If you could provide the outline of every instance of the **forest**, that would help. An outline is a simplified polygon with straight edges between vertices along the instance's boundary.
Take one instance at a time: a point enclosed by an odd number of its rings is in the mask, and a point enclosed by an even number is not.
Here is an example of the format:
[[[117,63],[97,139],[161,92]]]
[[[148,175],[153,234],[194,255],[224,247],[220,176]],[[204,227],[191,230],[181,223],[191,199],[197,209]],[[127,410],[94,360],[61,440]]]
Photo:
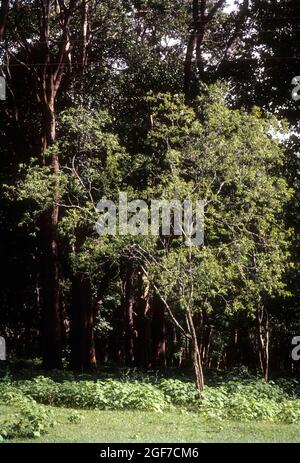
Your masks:
[[[0,1],[0,73],[3,84],[0,105],[0,252],[3,272],[0,287],[0,333],[7,355],[0,362],[0,408],[21,407],[21,420],[8,425],[0,438],[40,437],[51,423],[50,406],[72,407],[75,403],[77,409],[133,410],[163,411],[170,406],[201,410],[206,419],[258,419],[290,424],[300,423],[300,285],[299,281],[300,201],[300,5],[298,0],[4,0]],[[203,242],[187,244],[186,235],[176,231],[176,201],[182,219],[182,205],[203,205]],[[129,204],[128,219],[137,226],[135,232],[98,233],[102,222],[109,204],[119,205],[120,194],[125,194]],[[155,233],[144,232],[151,228],[150,217],[146,219],[141,204],[152,205],[156,200],[170,204],[169,234],[162,231],[161,216]],[[69,423],[81,422],[80,410],[67,415]],[[29,415],[34,411],[37,420],[31,423]]]

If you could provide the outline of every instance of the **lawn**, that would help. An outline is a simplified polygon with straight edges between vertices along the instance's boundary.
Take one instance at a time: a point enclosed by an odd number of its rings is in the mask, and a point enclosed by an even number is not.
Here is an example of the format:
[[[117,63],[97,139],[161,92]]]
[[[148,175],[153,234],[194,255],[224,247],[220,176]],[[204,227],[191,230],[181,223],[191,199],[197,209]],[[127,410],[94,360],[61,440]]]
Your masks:
[[[54,410],[57,424],[49,433],[39,438],[15,439],[9,442],[81,442],[96,443],[115,442],[127,443],[143,442],[147,443],[154,442],[174,442],[178,443],[193,442],[201,443],[212,442],[300,442],[300,430],[299,425],[292,425],[268,423],[224,421],[220,423],[202,419],[199,414],[183,411],[176,411],[160,413],[155,412],[79,410],[83,418],[80,424],[70,424],[69,417],[72,412],[69,408],[50,407]],[[13,411],[10,407],[0,406],[0,423]]]

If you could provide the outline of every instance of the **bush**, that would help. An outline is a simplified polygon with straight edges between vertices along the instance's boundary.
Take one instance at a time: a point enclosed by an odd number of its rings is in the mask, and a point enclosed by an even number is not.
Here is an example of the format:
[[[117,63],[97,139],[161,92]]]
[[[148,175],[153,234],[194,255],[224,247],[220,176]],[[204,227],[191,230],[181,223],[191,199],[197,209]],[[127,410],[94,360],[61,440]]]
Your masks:
[[[172,404],[182,406],[192,406],[199,400],[199,396],[197,392],[193,383],[189,382],[184,382],[179,380],[173,379],[162,379],[158,385],[159,388],[169,400]]]
[[[12,387],[8,385],[2,388],[1,401],[7,405],[11,405],[15,411],[8,420],[3,423],[1,427],[1,431],[0,440],[15,438],[38,437],[45,433],[56,424],[53,416],[53,412],[44,406],[37,404],[37,402],[31,398],[26,396]]]
[[[289,400],[291,401],[286,401],[281,404],[280,410],[277,416],[277,421],[288,424],[296,424],[300,423],[300,400]]]
[[[169,399],[156,387],[152,384],[126,381],[119,381],[110,379],[103,381],[65,381],[61,383],[56,383],[52,380],[43,377],[39,377],[31,381],[27,380],[19,383],[20,390],[25,394],[29,395],[37,401],[45,404],[62,405],[69,407],[108,409],[112,410],[123,409],[133,409],[155,411],[162,411],[170,405]]]
[[[289,396],[287,392],[277,384],[271,381],[268,383],[262,380],[253,380],[251,381],[229,381],[218,387],[207,387],[200,402],[199,408],[201,413],[208,418],[230,419],[242,421],[257,420],[263,421],[293,423],[300,422],[300,417],[297,412],[300,401],[294,400],[289,400]]]
[[[298,400],[299,383],[295,381],[282,380],[268,383],[246,375],[235,377],[231,375],[205,388],[203,395],[200,399],[192,382],[178,379],[164,379],[157,376],[140,375],[126,375],[119,379],[94,380],[90,379],[74,380],[57,380],[41,376],[31,380],[21,380],[10,383],[10,388],[33,400],[32,405],[37,402],[46,405],[53,405],[84,409],[119,410],[138,410],[162,412],[177,406],[194,411],[209,419],[227,419],[243,421],[254,420],[288,423],[300,423],[300,400]],[[5,386],[7,391],[7,382],[0,382],[0,393],[3,397]],[[43,412],[36,409],[32,406],[36,415],[43,417]],[[73,417],[70,422],[75,422],[77,418]],[[35,431],[40,432],[37,425]]]

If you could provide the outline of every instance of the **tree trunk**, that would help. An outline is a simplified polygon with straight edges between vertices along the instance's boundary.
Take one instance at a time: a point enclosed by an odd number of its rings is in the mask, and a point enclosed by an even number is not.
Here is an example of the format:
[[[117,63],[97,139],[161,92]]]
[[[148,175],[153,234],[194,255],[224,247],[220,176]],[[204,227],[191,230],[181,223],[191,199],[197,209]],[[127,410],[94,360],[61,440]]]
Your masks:
[[[195,381],[196,387],[200,395],[204,389],[204,379],[203,372],[202,363],[197,336],[195,327],[191,312],[187,308],[187,320],[188,330],[191,337],[192,357],[194,369],[195,377]]]
[[[155,368],[166,368],[166,336],[165,319],[164,306],[159,296],[155,294],[152,303],[152,324],[151,328],[152,338],[152,366]]]
[[[191,28],[188,42],[184,66],[184,91],[187,103],[195,96],[192,91],[193,73],[193,67],[198,70],[197,83],[204,78],[204,68],[202,54],[202,48],[207,22],[207,17],[205,13],[206,4],[206,0],[193,0],[192,5],[192,28]],[[196,60],[194,67],[193,65],[194,55]]]
[[[269,319],[267,310],[261,305],[257,310],[258,335],[258,346],[260,367],[265,381],[268,381],[269,377]]]
[[[238,330],[234,323],[230,328],[230,331],[228,343],[226,347],[226,360],[227,358],[226,368],[229,369],[235,366],[239,363],[238,350]]]
[[[56,127],[55,116],[55,99],[62,80],[66,65],[70,59],[71,48],[70,25],[75,16],[81,0],[70,0],[66,6],[63,2],[42,1],[38,2],[33,2],[32,19],[34,23],[35,34],[39,41],[34,48],[38,49],[39,62],[35,65],[32,61],[34,57],[31,47],[24,36],[24,31],[20,31],[17,20],[11,30],[12,36],[24,52],[25,65],[29,64],[28,69],[32,69],[31,78],[34,83],[37,103],[41,106],[41,133],[39,151],[41,165],[46,165],[46,158],[45,154],[48,147],[54,144],[56,138],[55,131]],[[61,364],[61,333],[62,329],[59,296],[59,275],[57,230],[59,214],[59,189],[57,188],[52,209],[44,213],[40,219],[41,254],[42,300],[43,358],[46,368],[59,368]],[[4,0],[1,2],[0,17],[0,40],[2,40],[10,1]],[[52,167],[58,183],[59,179],[59,162],[58,155],[53,152],[51,162]],[[85,23],[87,16],[84,17],[84,29],[88,28]],[[58,45],[54,45],[54,38]],[[86,55],[86,42],[84,46]]]
[[[93,331],[94,325],[94,309],[92,301],[90,278],[83,274],[79,273],[73,276],[72,283],[71,305],[70,316],[70,328],[71,350],[71,359],[70,363],[72,369],[81,371],[88,370],[95,370],[97,366],[94,341],[94,335]]]
[[[196,32],[193,30],[190,34],[189,40],[188,41],[186,54],[184,66],[184,92],[186,99],[187,102],[189,102],[191,98],[191,85],[193,77],[193,59],[196,41],[197,39]]]
[[[211,350],[212,338],[213,330],[211,326],[210,326],[205,330],[204,337],[204,341],[202,347],[202,353],[201,351],[204,367],[209,367],[211,362],[211,358],[210,356]]]
[[[139,368],[148,368],[150,364],[151,352],[151,328],[149,314],[149,290],[150,288],[149,281],[146,276],[142,271],[139,271],[138,278],[138,294],[135,309],[136,315],[134,324],[136,329],[135,350],[135,355],[136,363]]]
[[[41,277],[43,297],[42,323],[43,331],[43,359],[45,367],[50,368],[61,368],[61,322],[59,277],[58,242],[57,233],[59,214],[59,207],[56,203],[58,197],[54,197],[54,206],[49,210],[44,212],[40,221],[41,249],[42,253]],[[41,150],[43,157],[47,148],[55,143],[55,129],[56,123],[55,118],[54,105],[53,101],[48,105],[44,104],[42,115],[42,132],[41,141],[42,145]],[[53,154],[52,159],[52,165],[53,171],[57,176],[59,173],[59,163],[57,154]]]
[[[125,362],[127,366],[133,366],[135,361],[134,352],[134,335],[133,312],[134,301],[133,290],[133,285],[134,271],[133,266],[131,262],[129,262],[126,270],[125,277],[123,285],[123,306],[125,326]]]

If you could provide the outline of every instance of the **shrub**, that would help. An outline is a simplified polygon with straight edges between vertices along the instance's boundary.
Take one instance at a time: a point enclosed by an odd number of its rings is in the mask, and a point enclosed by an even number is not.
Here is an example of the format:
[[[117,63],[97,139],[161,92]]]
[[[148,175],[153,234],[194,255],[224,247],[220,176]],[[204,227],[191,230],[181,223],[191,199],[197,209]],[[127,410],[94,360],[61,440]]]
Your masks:
[[[7,384],[6,388],[2,388],[3,394],[1,398],[2,402],[12,406],[15,411],[2,425],[0,439],[22,438],[31,437],[38,437],[45,433],[56,424],[53,416],[53,412],[44,406],[37,404],[37,402],[31,398],[26,396],[8,385]]]
[[[282,402],[281,405],[280,410],[277,416],[277,421],[280,422],[288,424],[296,424],[300,423],[300,400],[290,400],[288,401]]]
[[[178,379],[164,379],[154,375],[144,375],[140,374],[126,375],[118,379],[95,380],[89,379],[56,380],[40,376],[31,380],[21,380],[13,382],[5,381],[0,382],[0,394],[7,399],[12,394],[18,393],[33,400],[32,407],[37,415],[43,418],[43,410],[35,409],[36,402],[46,405],[53,405],[84,409],[119,410],[141,410],[162,412],[175,407],[185,408],[196,412],[209,419],[227,419],[243,421],[254,420],[289,423],[300,423],[300,400],[297,400],[299,388],[299,383],[295,381],[280,381],[268,383],[245,374],[236,377],[231,374],[219,381],[215,381],[214,385],[206,386],[204,393],[200,399],[192,382]],[[76,422],[76,416],[70,415],[70,422]],[[38,424],[34,431],[40,432]],[[24,410],[23,416],[27,415]]]
[[[173,405],[193,406],[198,399],[199,401],[199,396],[197,392],[193,383],[189,382],[184,382],[179,380],[173,379],[162,379],[158,385],[159,388],[170,401]]]
[[[126,381],[119,381],[110,379],[103,381],[65,381],[61,383],[56,383],[52,380],[43,377],[39,377],[31,381],[27,380],[19,383],[19,387],[22,392],[29,395],[37,401],[45,404],[62,405],[69,407],[106,409],[133,409],[155,411],[161,411],[170,405],[170,400],[156,387],[152,384]]]

